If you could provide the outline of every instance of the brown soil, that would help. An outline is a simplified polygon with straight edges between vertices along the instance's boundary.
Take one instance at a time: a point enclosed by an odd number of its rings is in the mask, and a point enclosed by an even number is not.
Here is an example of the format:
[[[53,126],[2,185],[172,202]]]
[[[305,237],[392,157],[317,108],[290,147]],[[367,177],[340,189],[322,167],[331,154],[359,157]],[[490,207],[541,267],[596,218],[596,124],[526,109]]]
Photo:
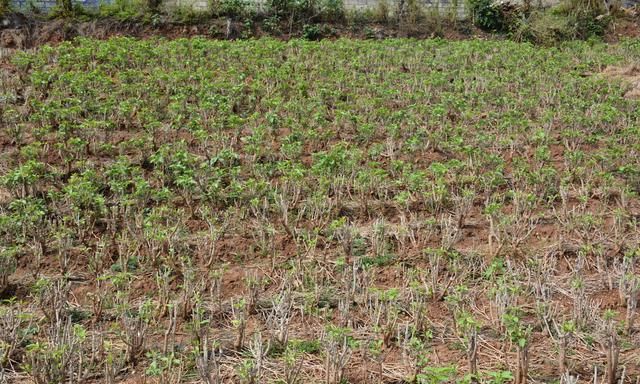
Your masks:
[[[616,42],[628,38],[636,38],[640,37],[640,7],[623,10],[621,16],[613,22],[608,33],[605,37],[605,41],[610,42]]]
[[[619,80],[629,85],[629,87],[624,96],[631,99],[640,99],[640,64],[633,64],[625,67],[609,66],[601,73],[605,76],[612,79]]]

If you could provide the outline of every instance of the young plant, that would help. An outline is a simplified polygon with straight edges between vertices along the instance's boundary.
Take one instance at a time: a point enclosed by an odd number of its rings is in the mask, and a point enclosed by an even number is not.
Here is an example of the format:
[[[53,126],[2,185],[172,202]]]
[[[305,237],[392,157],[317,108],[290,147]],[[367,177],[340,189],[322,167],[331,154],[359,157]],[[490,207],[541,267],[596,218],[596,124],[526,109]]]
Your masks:
[[[234,346],[237,351],[242,350],[244,346],[245,334],[247,324],[248,310],[247,304],[244,298],[243,298],[234,303],[232,300],[231,310],[232,308],[232,318],[231,323],[236,332],[236,336]]]
[[[202,342],[194,352],[197,354],[195,359],[197,371],[200,378],[205,384],[221,384],[222,380],[220,366],[222,354],[222,349],[215,342],[210,345],[208,335],[206,335],[202,338]]]
[[[478,330],[480,325],[474,317],[470,313],[465,311],[459,314],[458,315],[456,320],[459,336],[462,342],[465,346],[470,377],[473,382],[478,380],[477,356],[478,348]]]
[[[368,304],[368,311],[371,317],[371,323],[374,329],[380,333],[385,347],[391,347],[391,338],[396,334],[396,327],[399,315],[398,301],[399,289],[382,290],[372,289],[372,296]]]
[[[615,318],[617,314],[611,310],[607,310],[604,315],[602,326],[602,329],[600,330],[601,342],[600,342],[605,351],[606,361],[606,380],[608,384],[615,384],[617,381],[617,377],[620,349],[620,341],[618,335],[618,325]]]
[[[185,361],[173,352],[167,354],[163,354],[153,351],[146,354],[150,361],[150,363],[145,372],[146,375],[150,377],[156,377],[158,384],[179,384],[183,382],[183,377],[185,373]]]
[[[242,383],[251,384],[255,384],[260,383],[263,373],[265,355],[269,349],[269,343],[264,347],[261,335],[259,332],[254,335],[254,339],[250,343],[248,351],[248,358],[244,359],[236,369],[238,375]]]
[[[567,365],[567,359],[569,343],[570,339],[574,336],[576,330],[575,327],[575,323],[572,321],[564,321],[559,328],[555,322],[554,325],[556,325],[557,340],[556,340],[558,347],[559,354],[558,355],[558,368],[560,376],[562,376],[569,373]]]
[[[57,322],[52,328],[48,340],[44,342],[36,342],[28,345],[26,349],[27,357],[27,362],[25,369],[29,374],[36,384],[64,383],[82,383],[86,378],[86,360],[84,345],[87,335],[86,329],[78,324],[72,325],[70,316]]]
[[[326,384],[337,384],[341,383],[344,377],[344,370],[348,362],[352,355],[352,349],[356,343],[350,335],[351,331],[349,328],[342,328],[333,326],[329,326],[326,331],[324,339],[325,349],[325,380]]]
[[[12,360],[17,349],[26,342],[30,335],[31,328],[34,320],[34,316],[30,312],[19,303],[14,300],[1,303],[0,310],[0,371],[3,371],[10,366]]]
[[[281,346],[286,346],[288,342],[290,321],[293,316],[293,304],[291,288],[287,287],[283,287],[283,288],[277,297],[272,300],[272,308],[267,318],[266,323],[268,328],[274,331],[274,342]]]
[[[526,384],[528,378],[529,360],[529,345],[530,341],[531,327],[523,323],[518,313],[518,310],[512,310],[502,316],[507,336],[509,341],[516,346],[517,358],[515,382],[517,384]]]
[[[494,257],[506,254],[519,252],[519,246],[527,240],[536,228],[537,224],[537,220],[534,215],[534,208],[536,203],[536,199],[534,195],[521,191],[513,190],[508,193],[511,202],[510,213],[507,213],[503,202],[487,202],[484,211],[490,226],[490,233],[488,239],[490,252]]]
[[[416,384],[442,384],[451,382],[455,376],[457,371],[456,367],[452,365],[438,367],[430,365],[423,367],[421,372],[416,377]]]
[[[296,341],[292,341],[287,346],[283,354],[284,372],[284,380],[285,384],[301,384],[301,373],[304,362],[304,355],[300,347],[300,343]]]
[[[120,337],[126,346],[126,361],[130,364],[135,365],[144,352],[152,317],[152,303],[147,300],[141,304],[136,308],[125,308],[119,316],[121,332]]]

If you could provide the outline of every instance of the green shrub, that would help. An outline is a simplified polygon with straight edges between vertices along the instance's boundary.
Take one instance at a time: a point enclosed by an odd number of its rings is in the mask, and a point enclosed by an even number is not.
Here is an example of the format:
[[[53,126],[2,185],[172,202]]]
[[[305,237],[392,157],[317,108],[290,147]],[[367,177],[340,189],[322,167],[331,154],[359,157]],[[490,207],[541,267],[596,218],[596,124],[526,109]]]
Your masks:
[[[208,18],[210,16],[209,13],[204,11],[195,9],[192,5],[187,5],[183,6],[180,6],[173,9],[170,14],[172,21],[176,23],[185,24],[189,25],[194,24],[205,22]]]
[[[568,18],[549,12],[540,11],[532,13],[529,18],[517,20],[511,27],[511,37],[516,41],[522,42],[526,41],[538,44],[546,45],[550,45],[563,40],[571,39],[573,36]]]
[[[424,30],[434,36],[440,37],[444,36],[444,23],[448,21],[445,20],[445,16],[441,13],[439,9],[435,7],[428,9],[425,13],[425,26]]]
[[[330,22],[340,22],[344,21],[345,17],[345,13],[344,4],[343,0],[322,0],[321,7],[321,15],[323,20]]]
[[[588,10],[582,10],[571,15],[570,19],[575,27],[576,36],[577,38],[586,39],[596,36],[603,36],[611,20],[611,17],[600,14],[593,13]]]
[[[377,14],[377,11],[370,9],[351,9],[345,11],[345,18],[350,28],[355,31],[361,29],[365,26],[370,24],[374,22],[381,22]],[[383,20],[387,21],[388,17]]]
[[[603,36],[610,22],[611,18],[604,2],[592,0],[566,0],[550,11],[555,15],[566,18],[566,22],[565,33],[569,38],[586,39],[596,36]]]
[[[216,16],[223,16],[235,18],[236,17],[245,17],[248,12],[248,7],[245,1],[241,0],[215,0],[210,3],[212,13]]]
[[[385,24],[388,23],[389,19],[390,9],[388,2],[385,0],[380,0],[377,4],[376,8],[374,12],[374,17],[375,21],[381,23]]]
[[[276,17],[282,20],[286,20],[290,23],[309,23],[319,19],[330,22],[341,22],[345,20],[345,12],[343,0],[267,0],[267,13],[272,17]],[[309,32],[313,32],[311,29]]]
[[[73,12],[73,4],[71,0],[57,0],[56,5],[52,11],[53,14],[59,16],[71,16]]]
[[[99,15],[103,17],[113,17],[119,20],[126,21],[138,19],[143,16],[148,6],[148,4],[142,0],[116,0],[111,3],[102,2],[99,8]]]
[[[469,8],[471,12],[474,24],[480,28],[489,31],[504,31],[506,22],[505,24],[504,16],[499,7],[495,6],[493,0],[468,0]]]
[[[370,39],[375,39],[376,37],[376,31],[369,27],[365,27],[363,31],[365,38]]]
[[[276,35],[281,33],[280,25],[280,21],[279,17],[274,15],[269,17],[265,18],[262,23],[262,28],[265,32],[270,33]]]
[[[94,16],[95,16],[95,12],[90,9],[83,7],[83,5],[79,3],[75,3],[71,1],[67,0],[58,0],[53,8],[48,12],[47,17],[52,19],[57,18],[73,18],[81,20],[87,20]],[[28,8],[33,9],[37,7],[33,4],[35,3],[30,3]]]
[[[317,8],[318,8],[316,0],[267,0],[267,12],[271,15],[276,15],[282,19],[286,19],[292,21],[307,21],[317,13]]]
[[[611,17],[605,16],[600,16],[596,13],[587,9],[568,12],[564,5],[558,8],[547,11],[537,11],[530,14],[529,17],[516,19],[509,27],[511,36],[515,41],[526,41],[543,45],[552,45],[562,41],[577,39],[588,39],[594,37],[602,36],[605,32]]]
[[[307,40],[320,40],[322,37],[321,27],[315,24],[305,24],[303,27],[302,33],[302,37]]]
[[[414,34],[420,30],[420,24],[424,22],[426,17],[424,12],[418,0],[404,0],[399,3],[399,7],[397,12],[398,18],[398,29],[403,33],[410,36]]]
[[[560,14],[568,15],[589,14],[595,16],[602,14],[606,14],[607,10],[603,1],[593,0],[564,0],[556,7],[554,11]]]
[[[8,0],[0,0],[0,17],[1,17],[10,11],[10,1]]]

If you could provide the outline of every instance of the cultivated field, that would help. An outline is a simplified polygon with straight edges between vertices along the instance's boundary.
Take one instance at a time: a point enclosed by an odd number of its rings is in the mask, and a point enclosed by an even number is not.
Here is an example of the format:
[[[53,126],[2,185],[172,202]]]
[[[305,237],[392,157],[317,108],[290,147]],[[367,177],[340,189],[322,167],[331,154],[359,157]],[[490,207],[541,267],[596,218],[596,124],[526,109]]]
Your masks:
[[[628,40],[615,45],[591,42],[567,43],[555,49],[503,41],[387,40],[288,41],[139,40],[115,38],[105,41],[82,39],[15,55],[0,65],[0,298],[0,383],[179,383],[508,383],[637,383],[640,378],[640,320],[636,321],[640,280],[640,40]]]

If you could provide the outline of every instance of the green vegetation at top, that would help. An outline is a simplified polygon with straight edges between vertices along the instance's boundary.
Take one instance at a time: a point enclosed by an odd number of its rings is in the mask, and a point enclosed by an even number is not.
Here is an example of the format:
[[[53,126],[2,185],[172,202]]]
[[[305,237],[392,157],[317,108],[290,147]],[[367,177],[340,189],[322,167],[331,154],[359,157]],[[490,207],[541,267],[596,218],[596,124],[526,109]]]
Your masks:
[[[525,41],[543,45],[552,45],[566,40],[599,38],[616,29],[617,24],[623,26],[637,22],[635,12],[624,12],[621,1],[561,0],[549,7],[531,1],[515,2],[499,2],[492,0],[452,0],[448,5],[426,6],[417,0],[380,0],[361,9],[345,6],[344,0],[269,0],[257,3],[249,0],[212,0],[186,3],[158,0],[118,0],[102,3],[96,8],[86,8],[70,0],[57,0],[56,6],[45,12],[32,4],[20,10],[32,17],[54,19],[61,18],[69,22],[102,19],[149,25],[162,30],[162,26],[172,26],[190,24],[202,26],[211,36],[229,38],[247,38],[263,36],[288,37],[296,36],[311,40],[340,36],[375,38],[386,36],[405,37],[418,37],[471,36],[475,34],[493,33],[520,42]],[[12,8],[9,0],[0,0],[0,17],[11,14]]]

